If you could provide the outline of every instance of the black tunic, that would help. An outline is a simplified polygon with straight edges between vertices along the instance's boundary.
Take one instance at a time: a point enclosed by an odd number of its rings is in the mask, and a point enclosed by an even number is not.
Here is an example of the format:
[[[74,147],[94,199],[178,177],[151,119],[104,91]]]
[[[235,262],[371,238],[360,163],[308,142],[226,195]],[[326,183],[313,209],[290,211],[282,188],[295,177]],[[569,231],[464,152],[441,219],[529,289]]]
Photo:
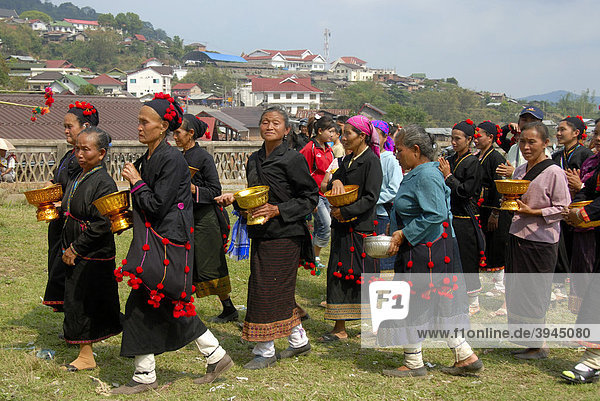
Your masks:
[[[114,237],[110,229],[110,221],[102,216],[92,202],[101,197],[117,191],[116,184],[104,167],[100,166],[86,174],[79,176],[69,184],[63,198],[62,205],[65,210],[66,220],[62,233],[62,250],[72,246],[78,256],[74,266],[66,266],[64,316],[64,336],[67,343],[93,343],[117,334],[121,332],[119,299],[117,284],[114,279],[113,272],[115,268],[115,248]]]
[[[353,154],[346,156],[334,174],[328,189],[331,189],[333,181],[339,180],[345,185],[358,185],[358,199],[353,203],[339,209],[345,221],[357,217],[354,221],[342,223],[332,218],[332,229],[331,250],[327,272],[327,306],[325,314],[325,319],[338,320],[360,319],[362,310],[360,277],[365,273],[379,273],[379,262],[366,255],[363,248],[363,235],[371,235],[375,232],[376,206],[383,179],[383,175],[380,160],[371,149],[367,150],[350,164]]]
[[[264,145],[250,156],[246,168],[248,186],[266,185],[270,186],[269,203],[278,206],[280,214],[263,225],[248,225],[248,232],[251,239],[250,276],[248,282],[247,312],[243,328],[242,338],[248,341],[270,341],[290,335],[292,329],[300,323],[301,312],[295,301],[295,292],[297,273],[303,242],[311,247],[310,240],[306,241],[307,230],[305,217],[316,207],[319,197],[317,185],[311,175],[305,158],[294,149],[290,148],[285,140],[267,156]]]
[[[493,146],[480,157],[480,161],[482,173],[482,207],[480,210],[480,219],[486,242],[486,267],[482,267],[482,270],[500,270],[504,268],[505,264],[505,255],[508,244],[508,234],[512,217],[511,213],[503,210],[499,211],[498,224],[498,228],[494,231],[488,231],[488,221],[492,211],[500,207],[502,196],[497,190],[495,180],[502,179],[496,172],[496,168],[501,164],[506,162],[506,160]]]
[[[594,153],[588,148],[578,143],[569,149],[560,149],[552,155],[552,160],[563,169],[580,169],[584,161]],[[561,220],[561,230],[559,244],[558,258],[555,273],[570,273],[570,268],[572,256],[574,233],[573,228]],[[556,280],[561,282],[561,277]]]
[[[192,194],[194,209],[194,240],[195,244],[194,261],[194,282],[196,286],[196,297],[204,297],[210,295],[225,296],[231,292],[231,287],[225,253],[224,246],[227,240],[228,232],[228,225],[222,208],[215,203],[214,198],[221,194],[221,185],[213,157],[196,143],[193,147],[183,152],[184,157],[189,165],[199,170],[192,178],[191,183],[195,186],[196,194]]]
[[[132,186],[132,197],[134,220],[133,240],[127,256],[128,266],[141,266],[149,273],[163,269],[163,254],[160,238],[166,238],[170,241],[167,250],[167,254],[170,261],[167,277],[172,274],[175,278],[172,284],[165,283],[165,287],[182,285],[188,296],[191,292],[191,277],[187,281],[188,273],[184,273],[187,251],[193,252],[193,245],[189,250],[177,245],[190,243],[192,239],[193,211],[190,184],[190,175],[187,163],[180,152],[162,141],[148,160],[148,151],[134,163],[143,178]],[[131,291],[126,304],[123,322],[123,335],[120,355],[130,357],[147,354],[158,354],[179,349],[203,334],[207,329],[197,316],[173,317],[174,306],[170,298],[165,297],[157,309],[148,304],[149,294],[147,287],[142,285],[138,290]],[[146,257],[143,248],[146,243],[150,245]],[[193,269],[193,258],[189,258],[186,263]],[[145,279],[143,272],[139,277]],[[185,284],[181,279],[186,276]]]
[[[477,218],[478,214],[476,203],[481,190],[481,183],[482,169],[477,157],[468,152],[460,157],[456,154],[448,158],[452,174],[444,181],[451,190],[451,210],[453,217],[453,226],[459,248],[463,272],[466,273],[465,278],[468,293],[477,293],[481,288],[478,274],[482,256],[479,252],[484,252],[485,246],[482,232]]]
[[[61,211],[59,209],[60,217],[48,223],[48,280],[43,301],[43,304],[52,307],[56,311],[62,311],[64,301],[65,279],[65,269],[66,267],[62,261],[61,240],[61,232],[65,221]],[[74,179],[82,170],[78,163],[73,151],[68,151],[62,158],[54,171],[54,176],[51,181],[56,184],[60,184],[64,194],[70,180]]]

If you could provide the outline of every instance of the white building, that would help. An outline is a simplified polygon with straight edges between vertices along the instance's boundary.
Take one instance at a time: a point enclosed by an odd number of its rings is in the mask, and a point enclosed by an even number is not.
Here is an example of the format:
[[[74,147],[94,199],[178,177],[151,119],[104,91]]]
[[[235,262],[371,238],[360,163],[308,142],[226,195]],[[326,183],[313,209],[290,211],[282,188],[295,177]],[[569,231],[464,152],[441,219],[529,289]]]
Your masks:
[[[171,93],[171,81],[174,75],[172,67],[163,66],[161,67],[148,67],[134,72],[127,75],[127,91],[134,96],[140,98],[145,95],[161,92],[166,93]]]
[[[83,31],[87,29],[94,30],[95,30],[99,29],[99,25],[97,21],[84,20],[72,19],[64,19],[65,22],[70,23],[74,26],[77,31]]]
[[[290,75],[285,77],[273,78],[252,78],[251,82],[244,85],[239,91],[239,97],[246,107],[253,107],[261,105],[279,105],[287,109],[294,116],[298,110],[311,109],[320,109],[320,104],[322,91],[311,85],[311,78],[300,78],[294,75]]]
[[[295,50],[276,50],[258,49],[247,55],[241,55],[246,61],[272,65],[273,67],[292,71],[325,71],[326,61],[320,54],[313,54],[309,49]]]
[[[41,31],[43,32],[48,31],[48,26],[45,22],[38,19],[33,19],[35,20],[30,20],[28,21],[30,26],[32,30],[37,31]]]

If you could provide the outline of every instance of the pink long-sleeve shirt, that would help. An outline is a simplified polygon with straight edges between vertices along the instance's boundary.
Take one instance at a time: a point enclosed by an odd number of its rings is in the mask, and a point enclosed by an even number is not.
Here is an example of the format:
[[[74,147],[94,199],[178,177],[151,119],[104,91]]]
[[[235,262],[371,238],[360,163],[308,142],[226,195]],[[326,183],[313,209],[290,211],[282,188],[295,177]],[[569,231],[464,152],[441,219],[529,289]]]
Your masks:
[[[571,201],[566,174],[558,165],[552,165],[547,168],[531,182],[526,193],[520,197],[523,202],[533,209],[542,209],[542,216],[533,216],[515,212],[510,229],[510,234],[527,240],[548,243],[555,243],[559,242],[561,212]],[[527,164],[523,164],[514,170],[513,179],[522,179],[526,173]]]

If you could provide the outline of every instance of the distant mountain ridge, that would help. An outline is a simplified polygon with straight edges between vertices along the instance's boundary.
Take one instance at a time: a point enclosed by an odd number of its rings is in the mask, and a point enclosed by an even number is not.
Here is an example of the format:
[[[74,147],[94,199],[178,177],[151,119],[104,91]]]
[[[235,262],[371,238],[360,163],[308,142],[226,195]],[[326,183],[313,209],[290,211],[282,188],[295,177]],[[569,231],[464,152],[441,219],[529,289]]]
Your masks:
[[[520,101],[526,102],[535,101],[544,101],[548,102],[557,103],[560,99],[570,93],[574,98],[578,98],[580,95],[564,90],[557,90],[550,92],[546,93],[537,95],[532,95],[524,97],[517,99]],[[600,96],[595,96],[597,97],[592,98],[594,103],[600,104]]]

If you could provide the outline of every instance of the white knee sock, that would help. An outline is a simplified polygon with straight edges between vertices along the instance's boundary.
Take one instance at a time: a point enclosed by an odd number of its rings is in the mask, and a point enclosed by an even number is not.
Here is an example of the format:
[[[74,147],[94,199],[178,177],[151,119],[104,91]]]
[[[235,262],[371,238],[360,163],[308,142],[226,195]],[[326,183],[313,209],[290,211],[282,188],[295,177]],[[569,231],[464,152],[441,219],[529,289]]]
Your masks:
[[[156,380],[155,363],[155,359],[154,354],[148,354],[144,355],[139,355],[134,357],[135,370],[134,374],[132,378],[136,382],[144,384],[148,384],[152,383]]]
[[[504,292],[505,291],[504,278],[504,269],[500,270],[498,270],[493,273],[494,287],[496,290]]]
[[[424,366],[422,355],[421,342],[416,344],[406,344],[404,347],[404,365],[411,369],[415,369],[420,368]]]
[[[468,358],[474,354],[473,350],[464,338],[458,337],[460,338],[448,338],[447,343],[448,347],[453,351],[455,358],[455,362],[459,362],[464,360]]]
[[[212,333],[208,329],[206,332],[195,340],[195,342],[199,350],[207,359],[207,364],[212,364],[217,362],[223,358],[226,353],[224,349],[220,346],[218,341]]]
[[[307,345],[309,341],[305,331],[301,323],[293,328],[291,333],[288,338],[289,345],[293,348],[299,348]]]
[[[254,355],[261,356],[267,358],[273,357],[275,354],[275,348],[274,341],[269,341],[265,342],[257,342],[252,352]]]

